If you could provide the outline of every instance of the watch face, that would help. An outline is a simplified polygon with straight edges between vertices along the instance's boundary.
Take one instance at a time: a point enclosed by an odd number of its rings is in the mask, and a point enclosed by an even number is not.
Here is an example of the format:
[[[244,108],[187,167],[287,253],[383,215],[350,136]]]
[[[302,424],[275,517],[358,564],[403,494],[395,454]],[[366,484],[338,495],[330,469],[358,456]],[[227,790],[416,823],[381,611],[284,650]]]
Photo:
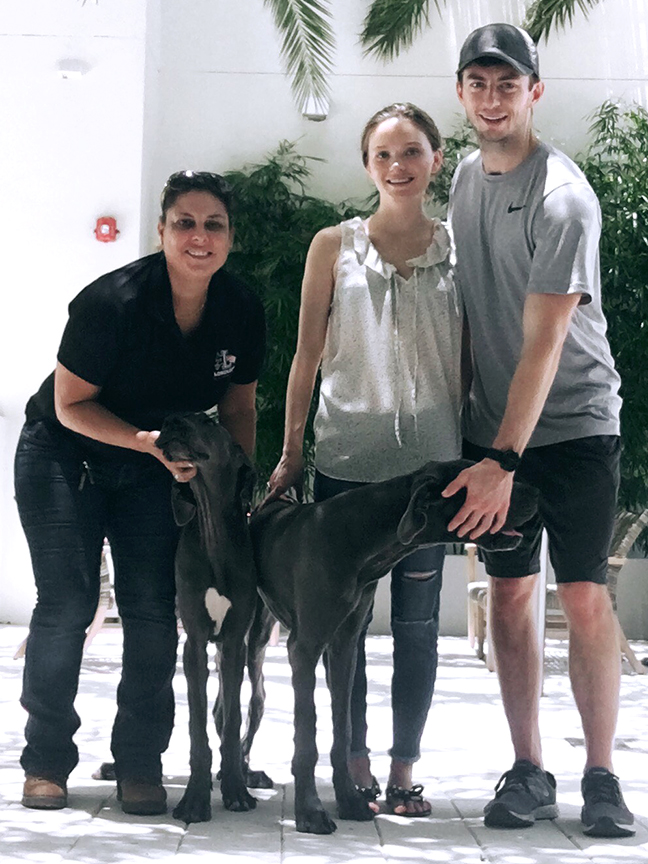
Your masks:
[[[503,452],[501,462],[502,467],[509,471],[513,471],[517,466],[519,459],[515,451],[509,450]]]
[[[520,460],[519,454],[515,451],[510,449],[504,451],[493,448],[488,452],[487,456],[498,462],[503,469],[510,472],[515,471],[519,464]]]

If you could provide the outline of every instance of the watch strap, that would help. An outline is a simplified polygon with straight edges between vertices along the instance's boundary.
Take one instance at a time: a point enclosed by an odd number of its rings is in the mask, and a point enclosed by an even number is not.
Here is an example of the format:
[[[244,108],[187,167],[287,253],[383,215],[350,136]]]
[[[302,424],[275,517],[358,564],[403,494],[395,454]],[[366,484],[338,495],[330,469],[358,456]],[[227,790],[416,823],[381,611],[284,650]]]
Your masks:
[[[485,454],[485,458],[491,459],[495,461],[507,472],[514,472],[518,467],[522,457],[515,451],[511,449],[503,450],[496,448],[489,448]]]

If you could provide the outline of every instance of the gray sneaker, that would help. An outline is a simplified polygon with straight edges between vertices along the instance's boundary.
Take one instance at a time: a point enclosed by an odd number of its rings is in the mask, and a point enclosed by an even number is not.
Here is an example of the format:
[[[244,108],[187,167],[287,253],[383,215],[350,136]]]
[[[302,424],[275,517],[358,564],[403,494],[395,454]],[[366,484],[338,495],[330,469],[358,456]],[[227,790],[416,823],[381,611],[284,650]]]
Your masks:
[[[635,832],[633,825],[634,817],[625,804],[617,776],[603,767],[593,767],[585,772],[581,782],[581,787],[584,803],[581,813],[584,833],[589,836],[613,838],[634,836]]]
[[[496,796],[484,808],[484,823],[487,827],[510,828],[532,827],[536,819],[555,819],[559,813],[556,801],[556,782],[554,776],[524,758],[516,761],[511,769],[503,774],[495,788]]]

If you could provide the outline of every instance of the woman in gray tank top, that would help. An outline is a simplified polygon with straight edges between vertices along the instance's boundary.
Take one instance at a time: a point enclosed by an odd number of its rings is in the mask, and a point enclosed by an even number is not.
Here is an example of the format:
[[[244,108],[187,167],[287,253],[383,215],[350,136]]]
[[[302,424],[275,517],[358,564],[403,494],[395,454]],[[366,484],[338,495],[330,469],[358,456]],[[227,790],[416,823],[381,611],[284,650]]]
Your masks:
[[[315,499],[321,500],[364,483],[376,482],[410,472],[431,459],[447,460],[459,457],[461,320],[450,267],[450,239],[443,223],[426,215],[424,205],[429,183],[442,165],[441,139],[433,120],[418,107],[403,102],[380,110],[366,124],[361,141],[363,162],[380,195],[378,210],[365,221],[358,217],[320,231],[313,239],[307,259],[302,290],[298,342],[288,384],[283,454],[269,481],[269,498],[276,497],[301,481],[303,436],[317,372],[321,368],[321,391],[315,424],[316,452]],[[386,798],[389,811],[406,816],[428,816],[432,809],[422,795],[423,787],[412,783],[412,765],[420,756],[420,742],[432,697],[436,675],[439,604],[444,547],[433,547],[410,554],[392,570],[392,629],[394,640],[394,667],[392,683],[393,742]],[[372,774],[366,742],[366,680],[364,640],[370,617],[360,637],[352,700],[351,777],[371,803],[381,794],[378,782]]]

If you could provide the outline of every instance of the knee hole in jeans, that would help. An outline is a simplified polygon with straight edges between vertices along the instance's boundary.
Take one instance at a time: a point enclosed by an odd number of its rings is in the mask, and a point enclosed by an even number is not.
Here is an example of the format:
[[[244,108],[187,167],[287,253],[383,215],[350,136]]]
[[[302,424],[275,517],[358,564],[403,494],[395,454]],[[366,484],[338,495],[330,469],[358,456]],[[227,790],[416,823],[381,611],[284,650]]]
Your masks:
[[[416,580],[419,581],[424,581],[428,580],[432,578],[436,575],[438,571],[407,571],[407,570],[402,573],[403,578]]]

